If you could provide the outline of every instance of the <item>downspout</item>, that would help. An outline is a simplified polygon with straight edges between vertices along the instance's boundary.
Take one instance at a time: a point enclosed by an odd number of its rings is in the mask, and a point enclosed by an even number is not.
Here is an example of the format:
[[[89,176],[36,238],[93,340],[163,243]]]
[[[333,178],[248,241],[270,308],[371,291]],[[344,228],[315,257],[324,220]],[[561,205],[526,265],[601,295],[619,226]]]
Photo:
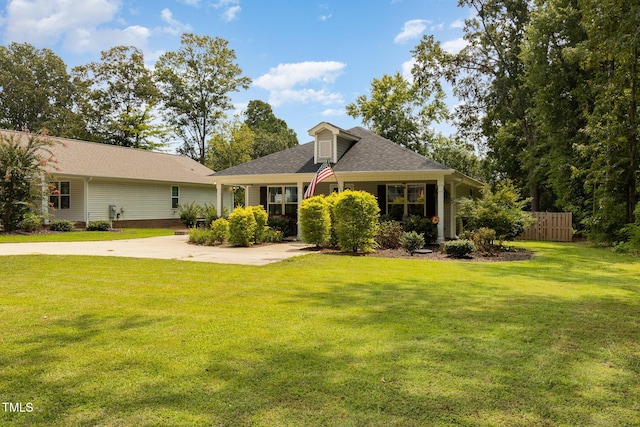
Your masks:
[[[84,180],[84,196],[85,198],[84,203],[84,217],[85,225],[88,225],[90,221],[89,214],[89,188],[90,188],[89,184],[92,180],[92,177],[89,177]]]

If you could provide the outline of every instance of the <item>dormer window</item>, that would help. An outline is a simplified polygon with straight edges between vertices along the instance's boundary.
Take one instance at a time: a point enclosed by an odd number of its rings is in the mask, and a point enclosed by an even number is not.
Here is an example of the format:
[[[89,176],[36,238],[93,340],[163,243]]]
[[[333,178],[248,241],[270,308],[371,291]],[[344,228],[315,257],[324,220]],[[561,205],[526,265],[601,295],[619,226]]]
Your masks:
[[[324,121],[310,130],[309,134],[315,138],[314,162],[317,164],[327,162],[335,164],[338,160],[359,138],[337,127],[325,122]]]
[[[322,131],[317,135],[318,153],[318,160],[321,162],[327,161],[331,161],[332,159],[333,134],[329,131]]]

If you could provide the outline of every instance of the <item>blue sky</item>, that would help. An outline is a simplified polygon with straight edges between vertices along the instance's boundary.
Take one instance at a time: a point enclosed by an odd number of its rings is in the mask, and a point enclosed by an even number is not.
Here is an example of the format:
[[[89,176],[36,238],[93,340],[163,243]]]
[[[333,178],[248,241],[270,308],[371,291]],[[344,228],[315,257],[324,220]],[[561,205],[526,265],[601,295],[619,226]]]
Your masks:
[[[232,94],[238,112],[253,98],[271,103],[275,114],[295,130],[301,143],[310,141],[307,131],[321,121],[327,121],[346,129],[363,123],[346,115],[345,106],[363,94],[369,94],[371,80],[398,71],[407,74],[411,63],[411,51],[424,34],[433,34],[450,51],[458,51],[462,46],[462,28],[464,19],[470,16],[469,10],[458,8],[455,0],[93,0],[2,0],[0,4],[0,35],[4,45],[13,42],[28,42],[39,48],[51,48],[71,67],[98,60],[101,51],[117,45],[133,45],[143,50],[150,67],[163,52],[178,49],[180,34],[186,32],[225,38],[236,52],[238,64],[253,81],[250,90]],[[447,135],[451,130],[445,124],[435,127]],[[450,107],[457,102],[450,98]]]

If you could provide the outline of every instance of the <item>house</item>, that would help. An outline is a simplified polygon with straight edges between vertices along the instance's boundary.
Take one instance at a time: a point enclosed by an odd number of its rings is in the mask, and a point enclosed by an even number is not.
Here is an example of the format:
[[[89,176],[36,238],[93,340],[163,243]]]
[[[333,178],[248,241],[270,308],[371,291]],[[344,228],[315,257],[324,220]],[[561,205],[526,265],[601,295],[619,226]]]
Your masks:
[[[425,217],[438,216],[438,242],[457,235],[457,218],[456,205],[452,201],[459,197],[476,195],[483,183],[429,159],[361,127],[344,130],[325,121],[309,130],[309,134],[314,138],[312,142],[284,150],[253,161],[217,172],[213,176],[216,182],[218,211],[223,207],[222,195],[226,186],[241,186],[245,188],[246,205],[263,205],[270,215],[283,215],[295,220],[306,188],[324,162],[330,162],[335,175],[318,184],[316,194],[328,194],[346,189],[367,191],[377,197],[381,212],[398,220],[407,215],[419,215]]]
[[[43,207],[49,210],[49,220],[70,220],[82,225],[95,220],[112,220],[115,227],[169,227],[181,224],[177,204],[195,201],[200,204],[216,202],[216,188],[212,170],[187,157],[171,154],[61,138],[48,137],[54,144],[50,149],[56,162],[49,169],[47,179],[52,190],[48,200],[43,201]],[[232,188],[227,188],[226,193],[221,195],[225,205],[233,205]],[[29,134],[9,131],[0,131],[3,134],[26,139]]]

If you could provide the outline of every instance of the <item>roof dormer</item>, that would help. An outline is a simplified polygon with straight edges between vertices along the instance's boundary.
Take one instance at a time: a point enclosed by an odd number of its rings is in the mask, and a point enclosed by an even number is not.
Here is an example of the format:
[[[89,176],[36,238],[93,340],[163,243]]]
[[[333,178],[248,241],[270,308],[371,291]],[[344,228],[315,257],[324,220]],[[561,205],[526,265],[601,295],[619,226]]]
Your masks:
[[[323,122],[309,130],[309,135],[314,137],[314,164],[327,162],[335,164],[338,160],[359,138],[327,122]]]

